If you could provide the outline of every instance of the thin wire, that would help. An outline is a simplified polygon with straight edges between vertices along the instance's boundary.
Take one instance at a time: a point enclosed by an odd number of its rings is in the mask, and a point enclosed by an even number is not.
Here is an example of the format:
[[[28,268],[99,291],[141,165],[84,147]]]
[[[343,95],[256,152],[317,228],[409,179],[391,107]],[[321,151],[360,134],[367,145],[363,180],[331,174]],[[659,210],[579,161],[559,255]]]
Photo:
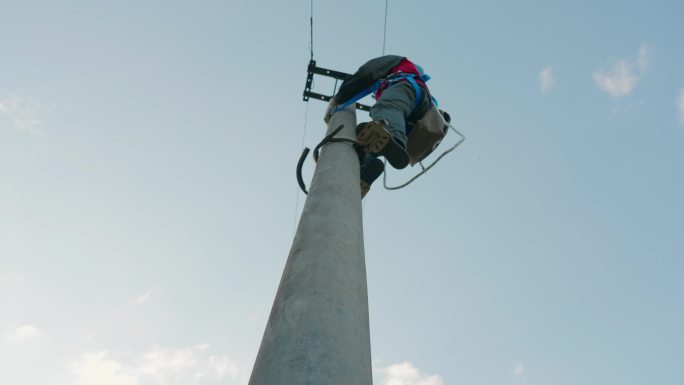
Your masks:
[[[422,161],[420,164],[423,170],[403,184],[396,186],[387,186],[387,175],[386,168],[383,174],[383,184],[386,190],[396,190],[405,187],[424,174],[440,161],[444,156],[445,156],[457,148],[461,143],[465,141],[465,136],[454,127],[450,124],[448,126],[462,138],[450,148],[445,151],[432,163],[426,167],[423,166]],[[385,160],[385,166],[386,164],[386,158]]]
[[[383,35],[383,42],[382,53],[383,57],[385,55],[386,47],[387,23],[388,9],[388,4],[389,0],[386,0],[385,3],[384,28]],[[386,158],[382,161],[384,162],[383,173],[383,179],[384,177],[383,183],[386,189],[387,161],[387,159]],[[366,200],[362,201],[362,210],[365,209],[365,201]]]
[[[314,56],[313,47],[313,0],[311,0],[310,5],[310,58],[312,61]]]
[[[313,38],[313,0],[311,0],[310,3],[310,60],[313,60],[314,54],[313,47],[314,49]],[[307,134],[308,121],[309,109],[309,104],[307,101],[306,105],[304,117],[304,122],[303,133],[301,141],[300,150],[304,148],[305,141]],[[300,191],[298,187],[296,197],[296,201],[294,213],[293,226],[293,237],[296,233],[297,222],[299,210]],[[313,81],[311,85],[313,88]]]
[[[304,117],[304,126],[300,149],[304,149],[305,140],[307,133],[308,120],[309,108],[309,104],[307,101],[306,105]],[[297,222],[299,210],[300,190],[301,189],[297,188],[296,198],[296,202],[295,206],[293,224],[293,237],[296,233]]]
[[[385,12],[384,25],[383,43],[383,47],[382,54],[384,57],[385,53],[386,42],[387,26],[388,4],[388,2],[390,0],[386,0]]]
[[[388,6],[388,1],[390,0],[386,0],[385,8],[384,23],[383,42],[382,53],[383,57],[385,55],[386,45],[387,26]],[[366,200],[362,200],[362,212],[365,211],[365,206]],[[386,158],[385,160],[384,158],[384,170],[386,170],[387,162]],[[386,179],[386,171],[382,171],[385,176]]]

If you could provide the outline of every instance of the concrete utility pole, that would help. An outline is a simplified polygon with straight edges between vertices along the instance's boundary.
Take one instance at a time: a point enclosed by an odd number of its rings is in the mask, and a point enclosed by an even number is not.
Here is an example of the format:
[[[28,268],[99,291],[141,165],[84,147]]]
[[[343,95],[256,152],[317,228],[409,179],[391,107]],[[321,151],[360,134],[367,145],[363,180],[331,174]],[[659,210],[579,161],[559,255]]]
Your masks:
[[[333,143],[323,146],[296,234],[286,264],[248,385],[372,385],[372,380],[367,286],[363,240],[362,217],[358,159],[355,151],[349,143]],[[328,134],[343,123],[344,127],[336,137],[355,138],[356,114],[353,106],[334,114],[328,125]]]

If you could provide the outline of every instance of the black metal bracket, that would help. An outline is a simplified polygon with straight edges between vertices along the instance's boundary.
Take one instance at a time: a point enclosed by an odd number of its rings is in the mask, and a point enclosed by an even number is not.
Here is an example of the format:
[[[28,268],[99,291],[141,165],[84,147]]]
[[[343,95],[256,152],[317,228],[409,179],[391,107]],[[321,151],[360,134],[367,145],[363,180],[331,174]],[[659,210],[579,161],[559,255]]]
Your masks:
[[[328,102],[333,98],[329,96],[311,91],[314,75],[320,75],[344,81],[351,76],[350,74],[318,67],[317,68],[315,60],[310,60],[307,70],[307,76],[302,100],[307,101],[311,98]],[[365,111],[370,111],[370,106],[358,103],[356,103],[356,108]]]

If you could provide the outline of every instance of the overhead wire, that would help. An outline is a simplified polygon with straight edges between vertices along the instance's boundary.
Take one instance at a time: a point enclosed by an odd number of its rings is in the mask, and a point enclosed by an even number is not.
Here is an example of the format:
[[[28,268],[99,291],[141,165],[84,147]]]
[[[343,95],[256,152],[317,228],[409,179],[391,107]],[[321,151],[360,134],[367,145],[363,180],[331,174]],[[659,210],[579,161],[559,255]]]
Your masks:
[[[449,123],[448,125],[450,129],[460,136],[460,140],[451,147],[438,156],[431,164],[426,167],[423,165],[422,161],[419,163],[422,169],[420,172],[404,183],[397,186],[388,186],[387,181],[387,158],[384,159],[383,184],[384,188],[388,190],[397,190],[405,187],[424,174],[441,160],[445,156],[457,148],[465,140],[465,136]],[[388,4],[389,0],[385,0],[385,7],[384,28],[383,37],[383,56],[385,55],[386,45],[387,26],[388,14]]]
[[[309,107],[309,103],[306,103],[304,118],[303,133],[301,141],[300,149],[304,148],[307,131],[308,121]],[[300,193],[300,189],[297,189],[293,223],[293,234],[296,233],[296,229],[299,207]]]
[[[309,45],[310,51],[310,60],[313,60],[314,55],[313,32],[313,0],[310,0],[310,41]],[[308,125],[309,105],[308,101],[306,104],[304,116],[303,132],[301,142],[300,149],[303,149],[305,146],[305,141],[307,134]],[[300,191],[301,190],[297,189],[293,223],[293,236],[296,232],[296,229],[299,209]]]
[[[310,59],[313,60],[314,53],[313,50],[313,0],[311,0],[310,3]]]
[[[382,55],[384,56],[385,54],[386,43],[387,25],[388,5],[388,1],[390,0],[386,0],[385,3],[385,9],[384,24],[383,43]]]

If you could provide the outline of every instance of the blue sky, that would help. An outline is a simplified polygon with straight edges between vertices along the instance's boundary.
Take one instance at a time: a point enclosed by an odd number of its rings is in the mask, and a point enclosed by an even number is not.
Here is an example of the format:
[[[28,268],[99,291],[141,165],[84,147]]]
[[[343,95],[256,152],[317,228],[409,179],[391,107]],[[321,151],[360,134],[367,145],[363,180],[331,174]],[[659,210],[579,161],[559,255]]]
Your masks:
[[[187,1],[0,1],[0,176],[0,383],[26,385],[247,384],[303,201],[293,176],[302,144],[314,146],[324,133],[324,103],[301,101],[309,54],[309,2]],[[682,172],[684,165],[684,66],[682,4],[674,1],[470,2],[389,0],[386,51],[416,60],[432,77],[430,88],[468,140],[412,186],[393,193],[375,184],[363,204],[375,384],[384,385],[682,384],[684,305],[684,216]],[[314,55],[320,66],[351,72],[363,62],[382,53],[384,1],[320,2],[314,4]],[[415,169],[388,174],[391,185],[409,178]],[[318,82],[317,90],[330,93],[332,84]]]

